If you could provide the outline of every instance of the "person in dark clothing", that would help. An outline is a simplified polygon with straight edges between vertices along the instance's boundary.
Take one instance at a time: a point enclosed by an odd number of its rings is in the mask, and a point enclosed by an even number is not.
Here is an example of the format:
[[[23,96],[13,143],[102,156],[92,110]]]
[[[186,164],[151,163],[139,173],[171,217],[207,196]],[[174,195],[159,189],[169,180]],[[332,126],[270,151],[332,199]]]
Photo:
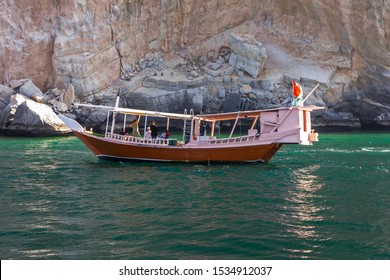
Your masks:
[[[118,134],[122,135],[126,135],[126,133],[124,129],[125,128],[121,128],[121,132]]]
[[[200,128],[200,136],[206,136],[206,132],[207,124],[203,122],[202,121]]]
[[[156,138],[158,134],[158,128],[155,121],[153,121],[150,127],[151,133],[152,138]]]

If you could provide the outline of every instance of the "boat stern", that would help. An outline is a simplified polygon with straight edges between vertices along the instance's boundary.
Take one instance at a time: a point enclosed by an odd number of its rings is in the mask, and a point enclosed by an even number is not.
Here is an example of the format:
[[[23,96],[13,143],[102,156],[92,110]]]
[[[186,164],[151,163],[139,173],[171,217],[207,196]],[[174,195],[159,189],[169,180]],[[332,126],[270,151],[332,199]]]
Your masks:
[[[299,144],[302,145],[312,145],[314,141],[315,142],[319,142],[318,134],[312,129],[311,118],[311,113],[313,110],[322,109],[322,107],[298,107],[297,109],[299,116],[299,123],[298,125],[300,129],[299,138]]]
[[[274,142],[288,144],[312,145],[312,143],[318,141],[318,134],[312,129],[311,120],[311,112],[314,110],[322,109],[322,107],[310,106],[305,107],[300,107],[280,108],[276,110],[269,111],[262,113],[260,118],[261,126],[261,133],[267,133],[279,138]]]

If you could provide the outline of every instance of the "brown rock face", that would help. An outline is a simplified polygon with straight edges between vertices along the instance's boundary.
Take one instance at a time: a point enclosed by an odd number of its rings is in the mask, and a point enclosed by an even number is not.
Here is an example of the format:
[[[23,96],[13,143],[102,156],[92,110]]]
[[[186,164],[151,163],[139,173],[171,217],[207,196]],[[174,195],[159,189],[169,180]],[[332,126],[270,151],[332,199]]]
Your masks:
[[[37,82],[40,87],[47,87],[53,85],[54,81],[52,58],[54,49],[53,47],[54,39],[54,28],[57,19],[56,10],[52,0],[33,1],[25,0],[4,0],[0,2],[0,82],[9,82],[12,80],[28,77]]]
[[[148,52],[161,50],[169,54],[221,31],[238,25],[252,16],[250,7],[257,1],[240,1],[236,0],[224,1],[192,1],[123,0],[113,1],[49,0],[35,1],[3,0],[0,4],[0,37],[1,69],[0,83],[23,77],[31,77],[38,87],[63,86],[71,81],[79,87],[75,91],[90,92],[104,88],[120,76],[121,65],[132,64]],[[214,12],[219,12],[222,20],[216,20]]]
[[[57,86],[65,89],[71,81],[75,86],[76,92],[87,95],[105,88],[120,76],[121,67],[132,64],[148,52],[161,50],[167,54],[173,53],[222,31],[240,24],[253,16],[255,0],[247,1],[231,0],[227,1],[131,0],[105,1],[57,0],[29,1],[3,0],[0,5],[0,47],[1,61],[0,82],[4,83],[23,77],[29,77],[41,88]]]
[[[71,82],[74,86],[77,97],[82,100],[91,100],[95,94],[100,92],[122,75],[121,71],[132,66],[147,53],[162,52],[167,56],[181,52],[194,57],[227,44],[229,35],[234,32],[252,35],[266,47],[267,57],[263,78],[270,79],[283,75],[289,78],[304,81],[318,81],[330,89],[323,94],[323,100],[335,113],[351,113],[365,123],[381,119],[390,113],[390,2],[378,0],[344,0],[314,1],[298,0],[294,1],[274,0],[227,0],[223,1],[189,0],[43,0],[39,1],[19,0],[1,0],[0,8],[0,82],[4,83],[28,77],[42,90],[52,87],[66,89]]]

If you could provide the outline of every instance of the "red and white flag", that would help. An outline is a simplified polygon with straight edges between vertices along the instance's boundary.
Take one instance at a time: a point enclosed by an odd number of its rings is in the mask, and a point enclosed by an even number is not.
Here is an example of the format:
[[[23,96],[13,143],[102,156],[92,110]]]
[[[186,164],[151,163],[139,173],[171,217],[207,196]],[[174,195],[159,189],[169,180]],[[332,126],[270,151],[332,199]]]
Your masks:
[[[300,84],[294,81],[292,81],[293,87],[293,96],[294,98],[292,104],[294,106],[302,106],[301,102],[302,98],[302,88]]]

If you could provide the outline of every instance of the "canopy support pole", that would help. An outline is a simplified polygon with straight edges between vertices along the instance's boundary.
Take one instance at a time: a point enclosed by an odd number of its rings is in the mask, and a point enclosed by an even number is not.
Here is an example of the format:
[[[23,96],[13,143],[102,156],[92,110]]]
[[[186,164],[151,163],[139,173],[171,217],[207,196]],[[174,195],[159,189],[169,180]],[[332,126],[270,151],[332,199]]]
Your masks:
[[[212,123],[211,132],[211,137],[214,137],[215,124],[214,120]]]
[[[147,128],[147,120],[148,116],[146,113],[145,117],[144,132],[144,137],[145,139]]]
[[[114,131],[115,122],[116,114],[117,113],[113,112],[112,124],[111,129],[111,133],[115,132]],[[115,107],[116,108],[118,108],[119,102],[119,93],[116,98]]]
[[[240,112],[238,112],[236,119],[230,134],[229,138],[231,138],[233,134],[237,124],[240,116]]]

